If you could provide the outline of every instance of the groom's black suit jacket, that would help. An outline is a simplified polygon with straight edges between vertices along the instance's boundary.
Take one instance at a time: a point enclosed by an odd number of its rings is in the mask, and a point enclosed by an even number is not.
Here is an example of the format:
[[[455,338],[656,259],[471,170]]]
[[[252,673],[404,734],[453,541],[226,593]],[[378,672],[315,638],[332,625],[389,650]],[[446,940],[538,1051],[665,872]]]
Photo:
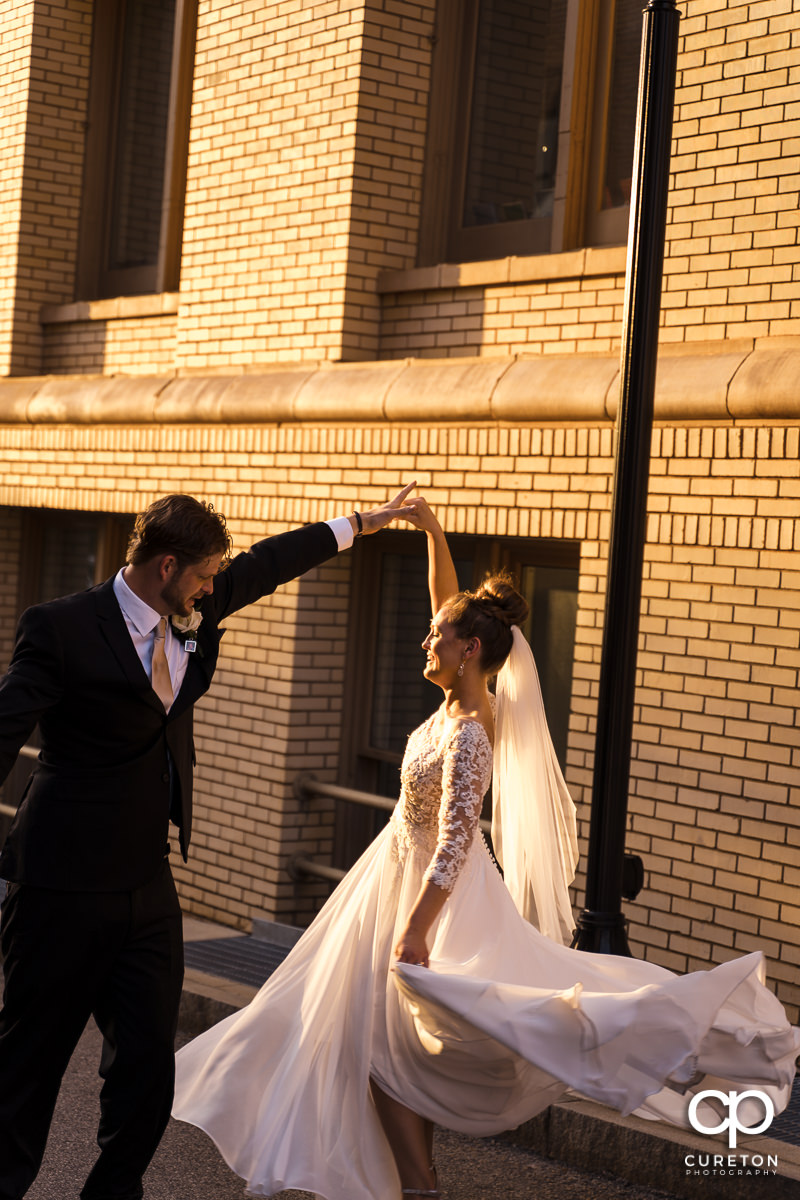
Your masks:
[[[215,580],[213,593],[197,605],[203,617],[182,685],[167,715],[154,692],[131,639],[110,580],[88,591],[29,608],[21,617],[11,666],[0,684],[0,783],[38,722],[42,741],[40,756],[0,858],[0,878],[48,888],[89,891],[130,890],[154,877],[166,854],[169,815],[179,827],[181,849],[185,859],[191,834],[193,749],[192,706],[209,687],[217,662],[223,619],[336,554],[336,538],[328,525],[320,523],[261,541],[235,559]]]

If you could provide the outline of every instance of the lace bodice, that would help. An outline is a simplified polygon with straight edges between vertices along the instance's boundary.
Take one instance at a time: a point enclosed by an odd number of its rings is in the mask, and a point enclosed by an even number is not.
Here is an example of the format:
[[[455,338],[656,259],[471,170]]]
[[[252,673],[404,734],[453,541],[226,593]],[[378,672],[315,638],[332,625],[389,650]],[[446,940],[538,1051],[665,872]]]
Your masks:
[[[484,797],[492,778],[492,748],[486,731],[479,721],[471,719],[452,724],[442,733],[438,711],[410,735],[401,769],[401,795],[391,818],[399,855],[412,846],[432,855],[424,878],[451,892],[475,836]]]

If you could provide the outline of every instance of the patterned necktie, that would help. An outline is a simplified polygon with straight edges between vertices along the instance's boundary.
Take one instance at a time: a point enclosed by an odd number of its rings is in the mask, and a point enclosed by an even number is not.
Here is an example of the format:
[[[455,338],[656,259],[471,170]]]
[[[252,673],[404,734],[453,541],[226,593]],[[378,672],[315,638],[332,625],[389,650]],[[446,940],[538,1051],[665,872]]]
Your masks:
[[[172,684],[165,652],[166,625],[167,619],[163,616],[155,630],[151,675],[152,686],[162,703],[166,711],[170,709],[174,696]]]

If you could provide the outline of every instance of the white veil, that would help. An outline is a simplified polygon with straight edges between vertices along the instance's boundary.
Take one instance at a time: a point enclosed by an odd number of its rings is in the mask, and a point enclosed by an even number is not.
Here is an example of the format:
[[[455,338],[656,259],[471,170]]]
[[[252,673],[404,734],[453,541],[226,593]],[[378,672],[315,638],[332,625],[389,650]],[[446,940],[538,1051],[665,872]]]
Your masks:
[[[512,627],[513,649],[497,677],[493,789],[492,838],[495,855],[504,872],[505,882],[519,911],[545,935],[560,943],[571,939],[574,923],[568,888],[573,879],[578,858],[576,812],[555,753],[546,720],[538,674],[531,649],[517,625]]]

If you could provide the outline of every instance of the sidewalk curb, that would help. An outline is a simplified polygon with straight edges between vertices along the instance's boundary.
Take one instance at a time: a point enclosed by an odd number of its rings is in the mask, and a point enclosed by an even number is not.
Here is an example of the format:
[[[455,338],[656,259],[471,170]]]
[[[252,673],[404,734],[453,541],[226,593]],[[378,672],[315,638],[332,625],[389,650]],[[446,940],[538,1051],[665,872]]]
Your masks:
[[[761,1187],[752,1167],[751,1173],[716,1175],[713,1170],[737,1171],[742,1156],[777,1157],[776,1174],[758,1173],[769,1181],[768,1200],[800,1200],[800,1147],[765,1137],[741,1138],[737,1151],[729,1151],[721,1137],[704,1137],[665,1123],[624,1116],[591,1101],[575,1098],[556,1103],[527,1123],[494,1139],[515,1145],[575,1169],[607,1174],[637,1186],[659,1189],[681,1200],[752,1200],[754,1189]],[[187,969],[179,1016],[179,1032],[189,1039],[247,1005],[258,989]],[[728,1155],[734,1155],[737,1165],[728,1165]],[[686,1156],[694,1156],[687,1167]],[[720,1160],[714,1168],[715,1155]]]

